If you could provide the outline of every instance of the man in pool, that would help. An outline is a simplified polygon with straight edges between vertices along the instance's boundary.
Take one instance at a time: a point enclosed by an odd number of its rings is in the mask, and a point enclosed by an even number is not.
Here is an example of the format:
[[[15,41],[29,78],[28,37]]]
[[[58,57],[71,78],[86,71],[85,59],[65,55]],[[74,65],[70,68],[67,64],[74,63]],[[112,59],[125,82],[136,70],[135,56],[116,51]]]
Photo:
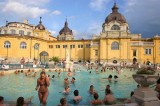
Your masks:
[[[38,90],[38,94],[39,98],[41,104],[46,105],[47,101],[46,103],[48,95],[48,88],[50,84],[49,79],[44,71],[43,70],[40,74],[40,78],[37,79],[37,85],[35,89]]]

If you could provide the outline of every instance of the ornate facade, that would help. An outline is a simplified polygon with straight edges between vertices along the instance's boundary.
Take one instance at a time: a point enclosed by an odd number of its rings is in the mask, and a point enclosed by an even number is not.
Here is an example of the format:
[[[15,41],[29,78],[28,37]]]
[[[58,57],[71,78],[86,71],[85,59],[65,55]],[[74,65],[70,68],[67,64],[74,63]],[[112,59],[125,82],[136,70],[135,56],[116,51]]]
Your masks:
[[[28,24],[26,20],[24,23],[16,22],[11,22],[6,24],[6,26],[0,28],[0,58],[6,58],[10,61],[19,61],[23,57],[29,61],[33,61],[33,59],[37,59],[41,61],[48,61],[48,59],[54,56],[58,57],[62,60],[65,60],[66,49],[70,49],[70,59],[74,61],[87,61],[114,62],[118,62],[124,61],[132,63],[139,62],[139,63],[150,62],[154,64],[160,63],[160,36],[156,35],[151,38],[141,38],[141,34],[131,34],[129,30],[129,26],[125,18],[118,10],[118,5],[114,4],[112,11],[106,18],[102,26],[102,31],[99,36],[95,36],[91,39],[73,40],[74,38],[72,30],[68,28],[68,22],[66,21],[64,26],[65,27],[61,29],[57,38],[53,37],[47,30],[42,23],[41,18],[39,24],[36,26]]]

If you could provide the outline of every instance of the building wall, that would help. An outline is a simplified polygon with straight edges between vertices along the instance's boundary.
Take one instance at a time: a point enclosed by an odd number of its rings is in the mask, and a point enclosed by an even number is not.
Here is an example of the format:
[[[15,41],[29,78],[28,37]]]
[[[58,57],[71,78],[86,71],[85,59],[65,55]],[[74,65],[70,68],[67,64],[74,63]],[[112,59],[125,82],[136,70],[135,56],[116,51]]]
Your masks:
[[[154,45],[150,44],[151,45],[145,45],[145,44],[142,40],[141,42],[144,43],[143,45],[140,43],[142,45],[132,45],[133,42],[139,42],[141,41],[131,41],[131,39],[126,38],[115,38],[110,39],[110,38],[95,40],[82,40],[62,41],[56,41],[46,40],[34,37],[27,36],[23,36],[1,35],[0,38],[0,57],[4,57],[3,58],[7,57],[7,51],[8,53],[8,57],[11,61],[15,60],[19,61],[21,57],[25,57],[27,61],[32,61],[34,58],[39,59],[39,55],[42,51],[46,51],[49,55],[49,59],[50,58],[54,56],[59,57],[62,61],[62,59],[65,60],[65,56],[66,50],[63,46],[63,45],[67,45],[67,49],[71,50],[70,51],[71,60],[77,61],[82,60],[80,61],[85,61],[89,60],[95,62],[93,61],[108,62],[113,62],[113,60],[117,60],[118,62],[125,61],[129,62],[133,62],[133,58],[137,58],[137,62],[144,64],[142,63],[149,61],[152,63],[160,63],[160,38],[157,38],[153,40]],[[111,50],[111,45],[113,41],[119,42],[120,46],[119,45],[119,50]],[[4,42],[9,40],[11,44],[11,48],[4,48]],[[20,43],[22,42],[26,42],[27,46],[27,48],[25,49],[21,49],[20,47]],[[151,48],[153,53],[149,54],[145,54],[145,50],[147,48]],[[34,45],[37,43],[40,45],[38,50],[34,49]],[[133,56],[133,50],[135,49],[137,50],[136,55],[137,56]],[[75,45],[75,48],[70,49],[70,45]],[[83,45],[83,47],[78,48],[78,45]],[[56,45],[60,45],[60,48],[56,48]],[[87,48],[86,45],[91,45]],[[96,50],[98,51],[97,56],[96,54]]]

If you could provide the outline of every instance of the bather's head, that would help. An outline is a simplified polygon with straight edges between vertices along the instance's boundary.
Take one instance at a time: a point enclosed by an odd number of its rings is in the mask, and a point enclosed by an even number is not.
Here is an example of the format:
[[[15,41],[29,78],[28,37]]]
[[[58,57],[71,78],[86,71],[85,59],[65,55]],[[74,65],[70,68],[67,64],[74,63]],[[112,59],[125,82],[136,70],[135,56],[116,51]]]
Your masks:
[[[40,78],[43,79],[46,77],[46,74],[43,70],[40,74]]]
[[[24,104],[24,98],[23,97],[19,97],[17,100],[17,102],[16,106],[23,106]]]

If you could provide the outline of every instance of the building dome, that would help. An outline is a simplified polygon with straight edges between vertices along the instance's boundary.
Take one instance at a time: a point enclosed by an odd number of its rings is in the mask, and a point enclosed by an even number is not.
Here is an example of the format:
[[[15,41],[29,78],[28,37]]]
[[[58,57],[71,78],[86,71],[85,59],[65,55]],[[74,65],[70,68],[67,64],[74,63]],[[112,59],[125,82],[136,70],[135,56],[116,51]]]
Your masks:
[[[36,27],[36,29],[43,30],[45,30],[45,28],[43,24],[42,23],[41,18],[43,17],[40,17],[40,19],[39,23]]]
[[[73,35],[72,30],[70,30],[69,26],[68,28],[68,24],[67,19],[64,26],[60,31],[59,34],[62,35],[60,34],[69,35]]]
[[[118,12],[118,8],[115,2],[114,5],[112,8],[112,13],[111,13],[106,17],[105,22],[106,23],[108,23],[112,21],[118,21],[122,23],[126,23],[126,19],[125,18],[122,14]]]

